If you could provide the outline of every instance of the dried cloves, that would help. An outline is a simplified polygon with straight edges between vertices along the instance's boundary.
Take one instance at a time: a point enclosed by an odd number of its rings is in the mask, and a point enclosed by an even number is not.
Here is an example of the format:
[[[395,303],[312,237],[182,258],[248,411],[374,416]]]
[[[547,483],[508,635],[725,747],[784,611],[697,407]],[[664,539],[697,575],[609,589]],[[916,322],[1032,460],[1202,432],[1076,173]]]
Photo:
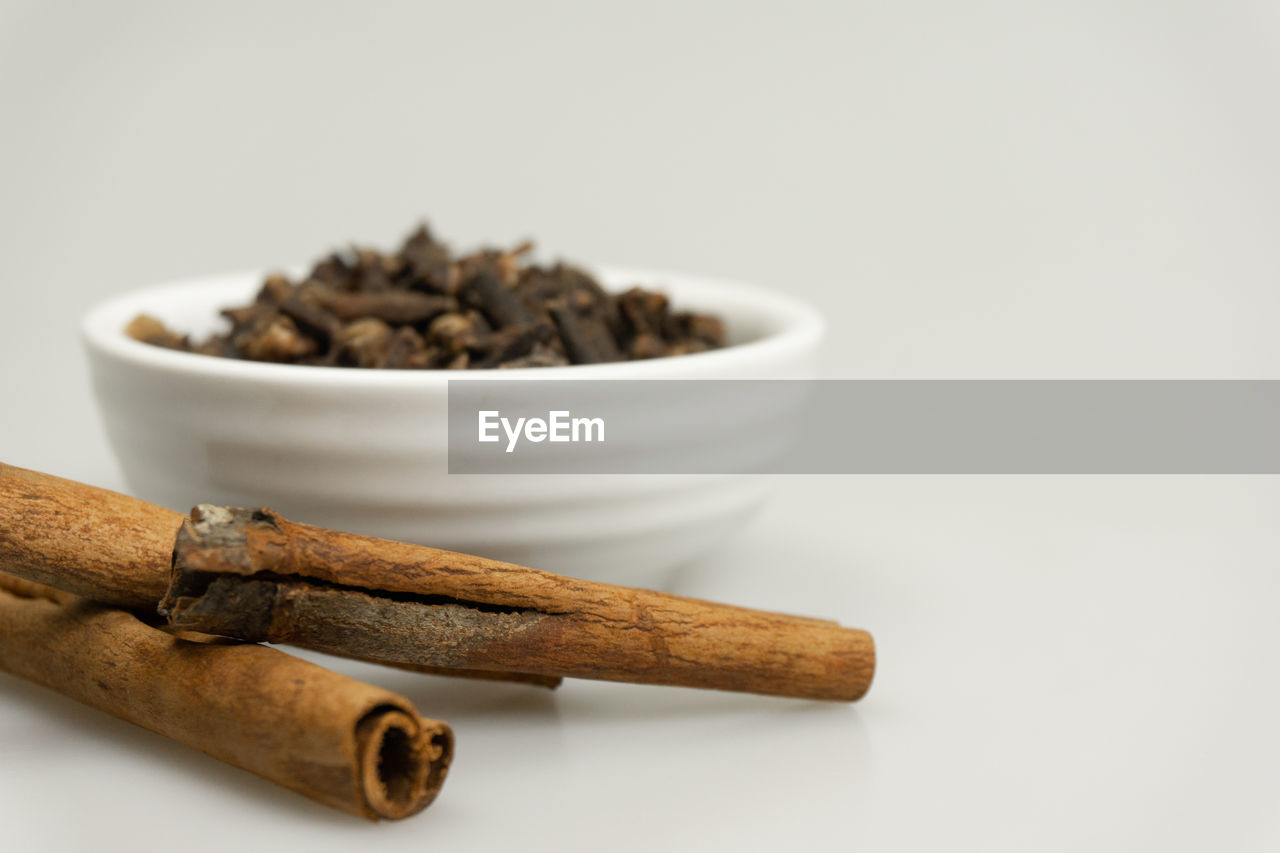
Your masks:
[[[213,356],[295,364],[394,369],[461,369],[541,367],[609,362],[695,353],[724,346],[725,330],[720,317],[671,311],[665,294],[637,287],[618,295],[610,294],[588,273],[560,262],[548,268],[525,262],[532,244],[523,243],[508,250],[487,249],[457,258],[422,225],[391,255],[362,247],[334,253],[318,261],[307,276],[295,281],[277,273],[266,277],[253,303],[223,310],[231,329],[196,343],[145,314],[134,319],[125,330],[130,337],[154,345]]]

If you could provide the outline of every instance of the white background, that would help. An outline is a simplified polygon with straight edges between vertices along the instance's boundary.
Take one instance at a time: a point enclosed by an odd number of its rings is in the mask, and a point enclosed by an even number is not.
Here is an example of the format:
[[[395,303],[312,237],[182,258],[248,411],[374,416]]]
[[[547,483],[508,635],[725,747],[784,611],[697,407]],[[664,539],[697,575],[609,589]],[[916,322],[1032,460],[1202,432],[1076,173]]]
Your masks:
[[[210,3],[68,2],[0,2],[0,391],[0,460],[118,488],[121,484],[91,403],[74,318],[101,297],[166,278],[303,261],[348,240],[389,246],[423,216],[460,247],[536,236],[545,256],[741,277],[802,295],[831,317],[827,376],[887,378],[1275,378],[1280,375],[1280,13],[1274,3]],[[738,541],[679,575],[677,592],[840,619],[876,633],[881,666],[870,695],[853,707],[573,681],[556,693],[434,679],[345,664],[340,669],[389,686],[456,726],[459,759],[439,801],[416,820],[371,827],[5,675],[0,678],[0,819],[13,849],[128,849],[162,840],[192,850],[311,849],[672,849],[1273,850],[1280,842],[1280,693],[1276,685],[1280,485],[1275,478],[884,478],[792,479]]]

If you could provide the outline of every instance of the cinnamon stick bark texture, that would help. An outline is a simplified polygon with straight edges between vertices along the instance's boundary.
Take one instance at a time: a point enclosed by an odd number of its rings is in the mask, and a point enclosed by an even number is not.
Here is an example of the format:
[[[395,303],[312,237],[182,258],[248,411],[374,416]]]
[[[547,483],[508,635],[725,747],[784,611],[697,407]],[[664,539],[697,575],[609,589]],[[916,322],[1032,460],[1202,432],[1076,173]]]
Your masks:
[[[711,688],[830,700],[856,700],[867,691],[874,671],[874,645],[869,634],[828,621],[764,612],[570,578],[469,555],[333,531],[287,521],[274,512],[202,505],[181,525],[174,551],[172,584],[160,608],[173,626],[249,640],[285,643],[375,661]]]
[[[152,614],[168,589],[174,542],[184,514],[108,490],[0,463],[0,561],[11,574],[94,600],[146,614]],[[399,667],[429,674],[520,683],[555,689],[562,679],[533,674],[447,669],[407,663]]]
[[[439,792],[451,760],[453,740],[448,724],[421,718],[405,698],[260,645],[229,645],[178,638],[147,625],[133,615],[0,574],[0,669],[38,683],[98,709],[174,739],[335,808],[371,819],[408,817],[426,807]]]
[[[174,539],[184,517],[181,513],[111,491],[0,463],[0,551],[6,571],[34,581],[116,606],[152,612],[166,590]]]

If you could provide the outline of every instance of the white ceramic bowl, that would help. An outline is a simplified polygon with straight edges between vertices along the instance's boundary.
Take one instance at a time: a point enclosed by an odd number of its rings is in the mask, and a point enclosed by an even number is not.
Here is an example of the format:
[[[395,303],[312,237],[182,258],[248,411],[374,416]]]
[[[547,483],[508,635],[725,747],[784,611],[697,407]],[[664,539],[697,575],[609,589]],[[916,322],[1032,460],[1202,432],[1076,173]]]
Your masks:
[[[191,280],[134,291],[97,306],[81,325],[95,392],[109,438],[133,494],[183,512],[200,502],[272,507],[293,520],[484,555],[579,577],[636,585],[662,586],[668,571],[706,551],[745,519],[766,495],[768,479],[742,476],[662,475],[617,476],[455,475],[447,474],[447,379],[478,375],[453,371],[391,371],[266,364],[170,351],[131,340],[122,330],[137,313],[152,314],[174,329],[200,336],[221,328],[218,309],[251,301],[263,277],[257,272]],[[663,272],[611,269],[600,274],[607,288],[642,284],[666,291],[677,309],[718,313],[725,319],[730,345],[718,351],[635,362],[502,371],[502,379],[812,379],[824,323],[814,310],[782,294],[735,282]]]

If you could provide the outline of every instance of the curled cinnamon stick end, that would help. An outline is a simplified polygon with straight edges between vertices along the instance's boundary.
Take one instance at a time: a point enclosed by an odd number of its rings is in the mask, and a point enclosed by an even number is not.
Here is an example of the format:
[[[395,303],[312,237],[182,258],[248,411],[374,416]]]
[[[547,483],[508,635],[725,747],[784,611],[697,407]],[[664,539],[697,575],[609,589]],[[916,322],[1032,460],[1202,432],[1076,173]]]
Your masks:
[[[374,820],[406,818],[427,806],[441,789],[452,756],[453,736],[447,723],[421,718],[407,699],[264,646],[219,644],[175,637],[147,625],[134,616],[0,573],[0,669],[43,685],[93,707],[166,736],[330,806]]]
[[[381,663],[663,684],[841,701],[857,700],[868,690],[875,667],[874,642],[868,633],[829,621],[749,609],[565,577],[479,557],[319,528],[286,520],[273,511],[201,505],[183,525],[175,544],[172,582],[159,610],[175,627],[258,641],[284,643]]]
[[[453,748],[452,732],[447,725],[436,720],[427,725],[412,711],[388,706],[372,712],[358,723],[356,729],[360,793],[365,817],[396,819],[408,817],[422,810],[436,797],[443,783]]]

